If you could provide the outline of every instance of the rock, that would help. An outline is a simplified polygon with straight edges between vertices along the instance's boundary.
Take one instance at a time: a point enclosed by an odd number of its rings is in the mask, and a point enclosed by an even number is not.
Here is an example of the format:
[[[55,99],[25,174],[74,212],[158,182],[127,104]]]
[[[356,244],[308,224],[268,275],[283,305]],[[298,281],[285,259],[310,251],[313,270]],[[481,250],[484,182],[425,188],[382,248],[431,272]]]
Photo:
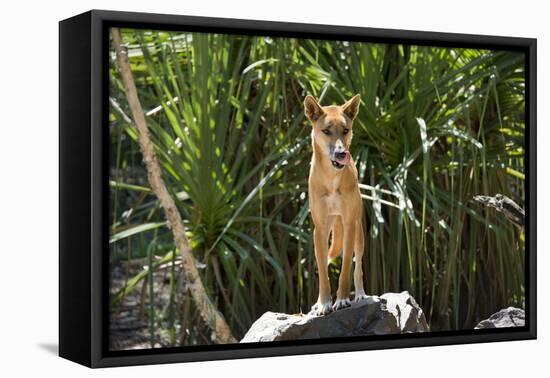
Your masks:
[[[523,327],[525,324],[525,313],[523,309],[512,307],[507,307],[509,308],[503,309],[477,324],[474,329],[500,328],[517,327]]]
[[[317,316],[306,314],[289,314],[269,312],[264,313],[251,327],[240,343],[253,342],[274,341],[354,336],[396,334],[418,332],[428,332],[429,328],[423,312],[414,299],[407,291],[400,293],[387,293],[381,296],[369,296],[363,301],[354,304],[350,307],[322,316]]]

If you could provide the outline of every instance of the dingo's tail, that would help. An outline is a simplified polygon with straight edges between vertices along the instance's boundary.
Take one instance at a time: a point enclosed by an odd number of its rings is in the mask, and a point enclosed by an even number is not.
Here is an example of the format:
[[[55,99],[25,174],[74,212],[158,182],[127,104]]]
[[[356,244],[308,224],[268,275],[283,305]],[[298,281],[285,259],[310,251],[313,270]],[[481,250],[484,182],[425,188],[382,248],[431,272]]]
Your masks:
[[[328,252],[328,260],[329,264],[333,260],[342,254],[343,248],[343,225],[340,217],[337,217],[332,229],[331,233],[332,235],[330,248]],[[354,249],[357,254],[360,250],[362,256],[364,248],[364,239],[363,216],[357,223],[355,231]]]

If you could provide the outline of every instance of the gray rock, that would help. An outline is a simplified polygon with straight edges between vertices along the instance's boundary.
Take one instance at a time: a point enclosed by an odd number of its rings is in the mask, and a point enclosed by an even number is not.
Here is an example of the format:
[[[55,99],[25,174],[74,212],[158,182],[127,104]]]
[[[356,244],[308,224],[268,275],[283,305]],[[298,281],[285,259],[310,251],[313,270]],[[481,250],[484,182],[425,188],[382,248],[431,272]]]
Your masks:
[[[400,293],[387,293],[381,296],[369,296],[363,301],[354,304],[350,307],[322,316],[317,316],[306,314],[289,314],[269,312],[264,313],[251,327],[240,343],[253,342],[274,341],[355,336],[395,334],[417,332],[428,332],[429,328],[422,310],[411,295],[407,291]]]
[[[474,329],[500,328],[517,327],[523,327],[525,324],[525,313],[523,309],[512,307],[507,307],[509,308],[503,309],[477,324]]]

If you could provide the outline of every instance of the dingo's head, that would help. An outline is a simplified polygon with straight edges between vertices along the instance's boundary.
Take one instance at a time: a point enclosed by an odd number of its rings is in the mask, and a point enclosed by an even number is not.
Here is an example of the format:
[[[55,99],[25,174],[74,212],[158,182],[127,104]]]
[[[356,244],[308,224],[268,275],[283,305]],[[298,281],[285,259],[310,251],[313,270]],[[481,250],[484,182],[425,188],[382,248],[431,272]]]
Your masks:
[[[360,102],[360,96],[356,95],[344,104],[340,106],[327,106],[323,107],[318,103],[314,97],[307,95],[304,101],[305,113],[311,122],[313,127],[312,137],[314,142],[329,159],[335,169],[340,170],[344,168],[349,162],[351,158],[349,150],[352,138],[352,124],[358,113]]]

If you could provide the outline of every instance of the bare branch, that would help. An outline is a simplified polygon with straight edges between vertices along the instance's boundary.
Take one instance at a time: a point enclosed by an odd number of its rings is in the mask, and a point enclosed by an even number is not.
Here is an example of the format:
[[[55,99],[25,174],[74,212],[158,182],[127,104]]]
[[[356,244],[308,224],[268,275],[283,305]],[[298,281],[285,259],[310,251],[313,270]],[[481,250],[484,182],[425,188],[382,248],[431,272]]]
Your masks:
[[[496,194],[494,197],[477,195],[479,196],[474,196],[474,200],[488,207],[491,207],[502,213],[505,216],[511,221],[516,224],[523,228],[524,224],[525,213],[523,209],[512,200],[506,196],[501,194]]]

